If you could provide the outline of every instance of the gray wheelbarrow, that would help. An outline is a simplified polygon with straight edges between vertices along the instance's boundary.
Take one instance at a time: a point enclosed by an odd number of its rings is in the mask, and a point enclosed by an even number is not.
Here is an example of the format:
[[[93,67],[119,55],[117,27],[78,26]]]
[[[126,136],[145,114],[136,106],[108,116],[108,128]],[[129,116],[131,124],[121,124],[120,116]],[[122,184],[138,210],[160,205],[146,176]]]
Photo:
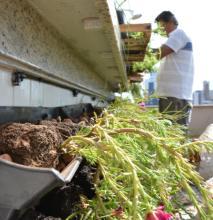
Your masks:
[[[65,184],[71,181],[77,170],[82,160],[82,157],[75,157],[73,161],[68,164],[62,172],[59,172],[53,168],[38,168],[28,167],[4,160],[0,159],[0,220],[11,220],[18,219],[18,213],[20,213],[20,210],[25,210],[34,204],[43,196],[48,192],[54,188]]]

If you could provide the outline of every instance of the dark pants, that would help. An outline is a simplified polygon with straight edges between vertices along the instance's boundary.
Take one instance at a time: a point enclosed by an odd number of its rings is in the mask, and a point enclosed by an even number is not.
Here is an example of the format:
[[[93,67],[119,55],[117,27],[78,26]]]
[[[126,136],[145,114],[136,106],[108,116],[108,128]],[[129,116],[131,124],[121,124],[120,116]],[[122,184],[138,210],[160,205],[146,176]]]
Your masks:
[[[190,121],[192,106],[190,102],[188,100],[180,99],[172,97],[163,97],[159,99],[159,112],[168,114],[173,115],[175,115],[174,120],[178,123],[182,125],[188,126]]]

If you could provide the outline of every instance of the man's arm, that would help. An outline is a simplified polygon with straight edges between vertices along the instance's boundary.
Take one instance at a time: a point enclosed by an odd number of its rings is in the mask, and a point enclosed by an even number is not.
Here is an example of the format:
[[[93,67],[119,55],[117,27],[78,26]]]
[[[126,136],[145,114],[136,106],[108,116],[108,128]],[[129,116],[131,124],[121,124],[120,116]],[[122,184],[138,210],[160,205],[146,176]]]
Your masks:
[[[164,44],[159,48],[157,49],[152,49],[152,50],[155,54],[158,60],[159,60],[168,55],[174,52],[171,48]]]
[[[164,44],[159,48],[159,54],[158,58],[161,59],[166,56],[174,52],[171,48]]]

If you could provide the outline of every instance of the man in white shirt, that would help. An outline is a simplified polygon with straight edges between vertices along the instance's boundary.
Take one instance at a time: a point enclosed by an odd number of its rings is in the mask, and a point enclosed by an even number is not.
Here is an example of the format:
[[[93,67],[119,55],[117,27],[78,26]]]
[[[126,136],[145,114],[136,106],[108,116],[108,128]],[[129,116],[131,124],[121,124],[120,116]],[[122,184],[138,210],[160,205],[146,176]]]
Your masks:
[[[171,114],[179,115],[179,119],[177,119],[178,124],[188,125],[191,111],[192,89],[193,86],[194,70],[192,43],[190,39],[183,30],[178,28],[178,22],[174,15],[169,11],[164,11],[157,16],[156,20],[165,31],[169,39],[163,44],[159,50],[159,59],[162,59],[160,69],[157,80],[157,94],[160,98],[159,99],[159,111]]]

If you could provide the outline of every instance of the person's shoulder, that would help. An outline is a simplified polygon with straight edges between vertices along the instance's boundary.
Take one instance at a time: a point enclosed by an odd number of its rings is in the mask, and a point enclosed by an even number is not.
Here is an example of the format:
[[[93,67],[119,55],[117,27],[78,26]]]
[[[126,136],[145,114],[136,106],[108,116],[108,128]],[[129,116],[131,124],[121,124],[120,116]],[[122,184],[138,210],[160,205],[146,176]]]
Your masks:
[[[181,29],[180,28],[176,28],[171,34],[180,35],[185,35],[186,33]]]
[[[172,32],[172,35],[174,35],[178,37],[188,38],[191,39],[189,37],[183,29],[177,28]]]

